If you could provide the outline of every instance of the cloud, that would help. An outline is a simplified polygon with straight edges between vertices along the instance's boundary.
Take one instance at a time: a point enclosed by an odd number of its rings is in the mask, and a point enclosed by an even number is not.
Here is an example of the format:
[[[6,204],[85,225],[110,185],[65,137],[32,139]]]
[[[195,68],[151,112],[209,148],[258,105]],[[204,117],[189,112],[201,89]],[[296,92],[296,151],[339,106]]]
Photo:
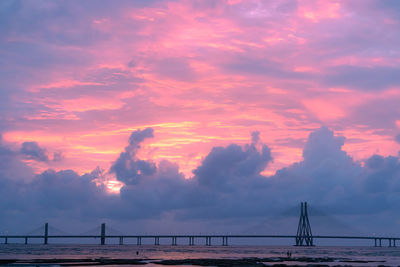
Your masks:
[[[109,172],[116,175],[118,179],[124,183],[119,195],[109,195],[105,186],[98,183],[108,174],[99,168],[82,175],[72,170],[55,171],[51,169],[34,176],[30,181],[17,180],[15,177],[27,174],[21,171],[30,169],[17,159],[19,154],[1,145],[0,156],[2,167],[0,171],[0,198],[2,205],[0,220],[6,224],[17,218],[33,216],[32,220],[38,222],[47,218],[55,219],[65,217],[91,221],[100,218],[106,218],[116,221],[124,221],[171,218],[177,223],[181,222],[219,220],[226,221],[246,219],[245,225],[269,216],[273,216],[293,207],[302,201],[308,201],[314,212],[313,216],[324,213],[332,215],[355,216],[350,223],[360,223],[361,218],[375,213],[400,219],[400,215],[396,212],[400,207],[398,194],[400,190],[400,162],[398,157],[374,155],[367,159],[363,165],[353,160],[342,148],[345,142],[344,136],[337,136],[326,127],[321,127],[310,134],[304,147],[302,160],[278,171],[273,175],[268,177],[262,174],[272,160],[271,149],[261,141],[259,132],[253,132],[249,144],[243,145],[233,144],[223,147],[214,147],[193,172],[194,178],[188,179],[180,172],[177,164],[166,160],[156,163],[138,158],[137,153],[143,141],[154,136],[153,128],[133,131],[128,141],[128,145],[115,162]],[[360,228],[376,227],[372,220]],[[297,208],[294,208],[291,216],[297,216]],[[284,218],[277,216],[276,221]],[[11,220],[9,214],[14,214]]]
[[[397,134],[395,137],[395,141],[400,144],[400,134]]]
[[[164,214],[173,211],[183,209],[185,210],[190,207],[195,207],[193,199],[198,195],[196,191],[192,180],[186,180],[183,174],[179,173],[178,166],[168,161],[165,160],[160,162],[156,171],[151,178],[147,177],[138,181],[136,184],[126,184],[121,190],[121,206],[117,215],[118,217],[133,218],[159,218]]]
[[[388,13],[392,13],[398,17],[400,17],[400,5],[398,1],[394,0],[384,0],[380,1],[375,1],[376,7],[383,9],[386,12],[384,13],[390,12]]]
[[[135,184],[146,177],[150,177],[156,173],[157,169],[155,163],[151,161],[137,159],[136,154],[140,147],[140,143],[144,141],[147,138],[153,138],[153,128],[147,128],[143,130],[137,130],[132,133],[129,139],[129,145],[126,147],[124,152],[121,152],[119,157],[110,168],[110,173],[115,173],[118,180],[127,184]]]
[[[331,3],[236,1],[121,1],[110,3],[106,1],[64,2],[3,0],[0,4],[0,66],[8,66],[0,71],[0,131],[6,129],[0,152],[0,174],[5,203],[14,202],[16,213],[24,207],[27,214],[55,198],[54,205],[46,204],[53,217],[58,211],[67,211],[76,217],[81,213],[92,219],[96,217],[133,219],[168,215],[188,219],[255,217],[304,200],[323,205],[334,213],[353,212],[368,213],[368,207],[393,213],[388,207],[393,207],[396,196],[392,190],[397,182],[395,158],[374,156],[363,165],[349,157],[379,151],[383,155],[396,155],[398,147],[393,145],[393,129],[399,116],[397,88],[400,82],[398,72],[399,6],[395,1]],[[108,171],[97,176],[114,176],[125,184],[120,196],[111,197],[92,190],[97,178],[89,182],[81,174],[97,165],[106,166]],[[136,131],[127,145],[121,145],[120,134],[135,125],[154,125],[159,134],[154,140],[154,145],[160,144],[153,158],[140,158],[138,153],[143,143],[153,136],[152,130]],[[308,129],[315,129],[315,123],[327,123],[361,143],[342,145],[347,141],[326,128],[314,131],[305,145]],[[101,209],[92,203],[68,202],[63,188],[77,191],[76,200],[88,201],[79,189],[80,185],[102,205]],[[269,177],[272,154],[278,166],[295,158],[299,160]],[[240,141],[249,128],[260,129],[269,144],[265,146],[256,131],[248,142]],[[341,112],[334,120],[317,113],[327,113],[326,99]],[[7,146],[6,141],[19,143],[26,138],[39,142],[17,150]],[[314,108],[311,113],[304,104],[310,98],[323,99],[320,110]],[[37,170],[43,168],[48,163],[58,169],[36,174],[26,164]],[[194,177],[190,180],[183,176],[179,168],[184,168],[185,173],[194,168]],[[61,193],[45,199],[40,188]],[[71,159],[55,163],[64,157],[56,151],[60,146]],[[174,158],[177,162],[157,161],[164,156]],[[110,162],[110,154],[117,150],[123,151]],[[30,203],[20,201],[27,193],[31,194]],[[52,141],[45,148],[40,146],[44,139]],[[165,126],[172,120],[178,127]],[[304,144],[303,159],[299,152]],[[25,164],[22,158],[33,159]]]
[[[0,179],[7,180],[14,180],[18,181],[29,180],[34,176],[33,170],[20,160],[18,152],[14,151],[1,142],[0,143]]]
[[[255,131],[251,133],[252,140],[251,138],[251,140],[253,145],[257,144],[260,140],[260,133],[259,131]]]
[[[20,153],[27,157],[27,158],[35,160],[44,162],[48,162],[49,160],[46,150],[40,147],[37,142],[23,142],[21,146]]]
[[[260,177],[260,173],[265,169],[272,158],[270,150],[266,145],[262,145],[261,151],[257,150],[255,145],[259,140],[259,133],[253,131],[252,136],[252,143],[242,148],[240,145],[232,144],[226,147],[214,147],[208,155],[203,160],[200,166],[193,170],[196,179],[202,187],[203,186],[219,189],[227,189],[228,187],[235,186],[235,183],[246,183],[252,180]]]
[[[58,151],[59,152],[54,152],[53,155],[53,161],[56,162],[62,161],[65,157],[63,153]]]
[[[373,67],[345,66],[346,65],[330,69],[324,79],[324,83],[329,86],[335,87],[336,86],[343,86],[361,90],[369,91],[380,90],[386,89],[392,86],[400,86],[400,68],[396,67],[383,67],[379,66]]]
[[[153,138],[154,136],[154,130],[151,128],[147,128],[143,130],[140,130],[140,129],[133,132],[132,133],[129,139],[129,145],[128,149],[130,150],[133,148],[135,151],[140,148],[139,144],[145,140],[147,138]]]
[[[78,174],[72,170],[55,171],[50,169],[37,176],[30,185],[31,187],[30,193],[27,197],[40,208],[48,210],[50,214],[59,211],[65,211],[72,210],[75,215],[79,215],[90,209],[94,208],[101,198],[100,195],[104,198],[106,197],[106,191],[104,186],[97,186],[93,179],[98,178],[99,173],[97,169],[90,173],[82,175]]]
[[[326,127],[322,127],[309,135],[308,140],[303,150],[303,154],[304,162],[308,164],[318,165],[320,162],[332,159],[333,160],[338,162],[341,161],[351,161],[351,158],[341,149],[345,142],[345,138],[341,136],[337,137],[334,136],[333,132]]]
[[[101,144],[111,135],[102,133],[118,127],[111,138],[119,138],[117,132],[131,125],[153,125],[160,121],[193,121],[199,125],[213,120],[219,125],[226,123],[227,118],[237,134],[243,135],[249,125],[266,132],[270,129],[279,129],[279,135],[291,138],[297,137],[291,127],[311,128],[316,119],[302,104],[312,93],[333,100],[327,93],[331,88],[327,84],[351,84],[340,89],[368,86],[376,88],[386,88],[397,80],[389,78],[396,73],[396,57],[398,33],[397,20],[390,22],[385,13],[371,5],[317,3],[313,5],[288,1],[262,3],[257,1],[228,2],[144,1],[110,3],[89,1],[77,6],[76,2],[37,2],[29,1],[3,1],[0,7],[0,26],[2,35],[0,64],[8,67],[0,73],[2,88],[0,92],[0,119],[10,130],[28,133],[52,129],[46,133],[55,141],[54,146],[63,145],[59,134],[70,140],[81,140],[66,155],[74,153],[79,166],[86,164],[78,172],[105,163],[106,155],[94,157],[84,149],[86,140],[94,131],[104,132],[91,137]],[[349,116],[350,108],[345,108],[340,104],[343,97],[349,99],[343,91],[335,100],[343,116],[335,120],[335,124],[354,129],[355,124],[380,125],[387,131],[391,126],[387,115],[397,107],[381,109],[382,101],[374,109],[367,103],[357,116]],[[226,140],[225,131],[220,125],[206,131],[200,127],[190,128],[190,135],[207,136],[207,141],[182,144],[182,150],[206,151],[215,140]],[[178,154],[181,148],[177,146],[164,146],[156,152],[157,156]],[[364,148],[375,142],[366,137],[368,130],[357,128],[364,138]],[[357,81],[345,76],[349,69]],[[182,165],[190,159],[183,156],[178,164]],[[315,21],[305,19],[304,15],[315,16]],[[357,96],[356,106],[365,98]],[[326,67],[343,65],[343,69]],[[394,153],[386,148],[385,154]],[[281,143],[282,150],[289,147]],[[278,96],[278,90],[286,94]]]
[[[347,124],[351,122],[358,125],[366,125],[369,129],[378,132],[380,131],[376,129],[384,129],[386,135],[387,134],[392,131],[393,127],[396,127],[396,121],[400,115],[400,111],[398,108],[398,103],[400,99],[400,96],[394,95],[389,95],[384,98],[374,98],[367,101],[356,107],[344,118],[345,122],[343,123]]]
[[[195,80],[196,76],[195,71],[191,68],[189,59],[181,58],[166,58],[156,62],[155,70],[157,74],[164,76],[168,78],[180,81],[187,81],[191,82],[191,81]]]
[[[385,157],[378,155],[372,155],[366,162],[365,176],[365,180],[364,184],[365,188],[368,193],[379,193],[400,192],[400,163],[398,157],[391,156]]]
[[[308,79],[313,78],[311,74],[303,72],[297,72],[289,70],[286,70],[284,65],[279,62],[272,61],[267,58],[259,58],[245,57],[241,56],[236,58],[235,58],[229,62],[222,65],[221,67],[229,72],[252,75],[258,75],[277,78],[294,79]]]
[[[267,178],[260,174],[272,159],[270,149],[259,141],[259,132],[253,132],[252,137],[252,142],[242,147],[235,144],[224,147],[215,147],[203,160],[201,165],[193,171],[194,175],[193,179],[186,179],[183,174],[179,172],[179,166],[166,160],[161,161],[155,169],[151,176],[143,176],[134,183],[127,183],[121,189],[121,205],[114,210],[115,216],[125,218],[152,218],[170,214],[185,221],[189,219],[221,218],[241,216],[245,213],[253,214],[259,210],[253,206],[258,199],[254,190],[257,186],[260,192]],[[144,136],[141,131],[136,131],[134,136]],[[141,138],[137,141],[141,141],[145,138]],[[253,200],[247,199],[253,197]]]
[[[275,175],[271,177],[277,187],[277,200],[285,203],[285,199],[290,199],[295,202],[299,202],[303,199],[321,206],[327,206],[334,205],[338,206],[345,205],[349,197],[353,196],[357,189],[357,182],[362,169],[361,165],[353,160],[342,148],[345,138],[340,136],[334,136],[333,132],[326,127],[323,127],[310,134],[303,150],[303,160],[288,167],[277,171]],[[288,190],[282,190],[284,186]]]

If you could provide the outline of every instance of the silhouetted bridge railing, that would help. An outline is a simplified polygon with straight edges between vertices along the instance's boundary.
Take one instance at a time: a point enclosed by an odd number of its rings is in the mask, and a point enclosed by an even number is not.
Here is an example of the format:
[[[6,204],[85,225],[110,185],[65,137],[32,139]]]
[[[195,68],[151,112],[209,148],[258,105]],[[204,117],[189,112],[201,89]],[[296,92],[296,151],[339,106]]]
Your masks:
[[[387,241],[388,247],[396,247],[396,241],[400,240],[400,237],[366,236],[325,235],[312,235],[311,227],[308,216],[307,203],[302,202],[299,223],[296,235],[245,235],[223,234],[213,234],[195,235],[191,234],[183,235],[142,235],[106,234],[106,227],[104,222],[100,228],[96,228],[98,233],[100,229],[100,234],[93,234],[71,235],[64,234],[52,235],[49,234],[49,226],[47,222],[42,229],[42,227],[36,230],[44,229],[43,234],[9,235],[0,235],[0,238],[4,238],[4,243],[8,245],[9,239],[24,239],[26,244],[28,244],[29,239],[43,239],[43,244],[48,244],[48,239],[93,239],[100,238],[100,245],[105,245],[107,239],[119,239],[119,244],[123,245],[125,239],[136,239],[136,245],[142,245],[142,239],[154,239],[154,245],[160,245],[160,239],[171,239],[171,245],[178,245],[177,239],[184,239],[188,240],[188,245],[192,246],[195,245],[195,239],[200,239],[204,240],[206,246],[212,246],[212,240],[219,239],[222,246],[228,246],[228,240],[233,238],[238,239],[294,239],[296,246],[314,246],[314,239],[331,239],[364,240],[374,240],[374,246],[382,247],[382,241]]]

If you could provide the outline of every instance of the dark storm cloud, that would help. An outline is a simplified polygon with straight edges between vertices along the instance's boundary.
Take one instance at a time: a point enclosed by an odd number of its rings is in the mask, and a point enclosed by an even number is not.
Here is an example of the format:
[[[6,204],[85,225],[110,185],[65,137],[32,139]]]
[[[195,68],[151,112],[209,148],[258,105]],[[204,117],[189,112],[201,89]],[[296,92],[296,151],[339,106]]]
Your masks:
[[[46,150],[40,147],[37,142],[23,142],[21,146],[20,153],[27,157],[27,158],[39,161],[46,162],[49,160]]]
[[[329,86],[347,86],[351,88],[362,90],[372,91],[377,90],[382,90],[392,86],[396,86],[400,85],[400,68],[396,67],[370,67],[348,66],[341,66],[339,67],[335,67],[330,69],[324,79],[324,83]]]

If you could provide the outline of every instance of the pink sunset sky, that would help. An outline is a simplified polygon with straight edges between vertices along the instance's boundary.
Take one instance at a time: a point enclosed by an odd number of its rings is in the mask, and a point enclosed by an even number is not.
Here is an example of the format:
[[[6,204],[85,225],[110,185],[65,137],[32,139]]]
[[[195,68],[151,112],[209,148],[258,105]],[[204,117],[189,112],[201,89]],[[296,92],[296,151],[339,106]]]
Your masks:
[[[132,130],[151,127],[155,130],[154,138],[144,143],[140,157],[158,162],[163,159],[177,163],[188,179],[213,146],[225,146],[231,143],[244,144],[249,142],[251,131],[259,131],[261,140],[271,148],[274,161],[264,173],[270,175],[280,168],[301,160],[303,146],[310,132],[324,125],[348,139],[343,149],[359,162],[375,153],[395,156],[400,147],[394,138],[400,131],[400,55],[398,45],[400,41],[400,10],[391,7],[391,2],[379,1],[121,1],[103,3],[67,1],[60,2],[44,1],[2,2],[3,7],[8,5],[17,12],[1,19],[9,22],[1,25],[2,99],[1,117],[3,141],[18,147],[24,142],[35,141],[49,155],[62,152],[62,160],[54,161],[25,160],[38,172],[51,168],[57,170],[71,168],[82,174],[96,168],[108,169],[123,148]]]
[[[0,225],[15,227],[34,215],[37,223],[53,219],[63,223],[66,214],[80,221],[82,214],[95,220],[105,218],[116,220],[163,217],[174,218],[178,221],[194,218],[262,216],[267,213],[267,202],[278,210],[303,201],[323,205],[333,213],[346,211],[363,214],[383,214],[375,225],[379,229],[387,222],[400,222],[398,193],[400,189],[400,3],[394,0],[314,1],[197,0],[156,1],[60,1],[2,0],[0,4],[0,210]],[[365,223],[365,217],[356,217],[355,223]]]

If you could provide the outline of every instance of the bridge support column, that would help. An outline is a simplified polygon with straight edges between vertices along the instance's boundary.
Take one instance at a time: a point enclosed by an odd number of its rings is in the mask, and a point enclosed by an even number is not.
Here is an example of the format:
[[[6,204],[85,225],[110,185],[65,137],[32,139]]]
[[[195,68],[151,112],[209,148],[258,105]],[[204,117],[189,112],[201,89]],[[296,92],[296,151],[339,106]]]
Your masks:
[[[172,246],[176,246],[177,244],[177,237],[173,236],[175,237],[172,237]]]
[[[28,237],[25,237],[25,245],[29,244],[28,243]]]
[[[123,245],[123,237],[120,237],[119,240],[119,245]]]
[[[106,228],[105,227],[105,223],[102,223],[101,226],[101,245],[105,245],[105,232]]]
[[[211,237],[207,236],[206,237],[206,246],[211,246]]]
[[[159,245],[159,237],[155,237],[155,245]]]
[[[392,241],[389,237],[388,242],[389,240],[389,247],[392,247]]]
[[[45,223],[44,234],[44,244],[47,245],[48,243],[48,223]]]
[[[227,237],[222,237],[222,246],[228,246],[228,237],[226,236]]]
[[[374,247],[377,247],[377,239],[375,237],[374,242]]]
[[[382,239],[379,239],[379,247],[382,247]]]
[[[301,202],[301,210],[296,239],[296,246],[313,246],[313,238],[310,224],[308,216],[307,203],[308,202]]]
[[[194,237],[189,237],[189,246],[194,246]]]
[[[393,239],[393,247],[396,247],[396,239]]]
[[[8,244],[8,237],[5,237],[5,243],[3,244]]]
[[[141,238],[142,237],[137,237],[137,245],[139,245],[137,246],[142,245]]]

